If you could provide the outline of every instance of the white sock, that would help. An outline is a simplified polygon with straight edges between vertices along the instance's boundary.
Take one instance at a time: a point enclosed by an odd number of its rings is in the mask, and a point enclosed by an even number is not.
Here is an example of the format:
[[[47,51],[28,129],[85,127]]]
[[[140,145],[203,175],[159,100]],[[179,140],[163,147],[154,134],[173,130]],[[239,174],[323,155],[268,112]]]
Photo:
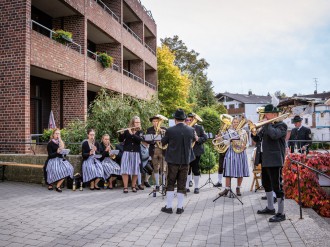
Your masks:
[[[177,193],[178,203],[177,208],[183,208],[184,194],[182,193]]]
[[[195,188],[199,188],[199,180],[200,176],[194,176],[194,182]]]
[[[155,178],[156,186],[159,186],[159,173],[154,173]]]
[[[276,194],[273,190],[273,197],[276,198]]]
[[[174,195],[174,191],[167,191],[166,195],[167,199],[167,203],[166,208],[172,208],[172,206]]]
[[[189,187],[189,184],[190,180],[189,175],[187,176],[186,185],[186,189],[190,188]]]
[[[223,174],[218,174],[218,181],[221,185],[222,184],[222,180]]]
[[[162,176],[163,182],[162,180],[162,184],[166,185],[166,175],[164,173]]]
[[[141,185],[141,173],[139,171],[138,176],[138,185]]]

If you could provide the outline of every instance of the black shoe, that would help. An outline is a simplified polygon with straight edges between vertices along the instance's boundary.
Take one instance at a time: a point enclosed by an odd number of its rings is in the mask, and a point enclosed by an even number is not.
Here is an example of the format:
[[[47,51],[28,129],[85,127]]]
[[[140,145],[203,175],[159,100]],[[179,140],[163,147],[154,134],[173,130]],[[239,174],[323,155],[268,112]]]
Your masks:
[[[285,214],[277,213],[277,214],[270,218],[269,221],[270,222],[280,222],[286,220],[286,218]]]
[[[95,187],[95,190],[100,190],[100,187]]]
[[[172,214],[173,212],[172,208],[167,208],[166,206],[161,208],[161,212],[166,212],[164,213]]]
[[[267,200],[267,196],[263,196],[262,198],[261,196],[261,200]]]
[[[229,191],[230,190],[226,189],[224,190],[218,194],[220,195],[218,196],[227,196],[229,192]]]
[[[262,210],[258,210],[257,213],[258,214],[266,214],[275,215],[275,209],[271,209],[273,210],[267,208],[266,206],[266,208]]]
[[[145,187],[149,188],[150,187],[152,186],[147,182],[144,182]]]
[[[142,185],[138,185],[138,189],[140,190],[144,190],[144,187]]]
[[[48,190],[52,191],[53,190],[53,186],[51,185],[49,185],[48,188]]]
[[[215,187],[222,187],[222,183],[217,182],[214,186]]]
[[[278,198],[274,197],[274,204],[277,203],[277,199]]]
[[[57,187],[56,186],[56,191],[60,193],[62,192],[62,189]]]
[[[199,188],[195,188],[194,190],[194,194],[199,194]]]
[[[185,211],[184,210],[183,208],[177,208],[176,214],[181,214]]]
[[[193,182],[191,181],[189,181],[189,187],[192,187],[193,186]]]
[[[190,191],[189,187],[188,189],[187,187],[186,192],[189,193]]]
[[[238,196],[242,196],[241,191],[240,193],[240,188],[236,188],[236,195]]]

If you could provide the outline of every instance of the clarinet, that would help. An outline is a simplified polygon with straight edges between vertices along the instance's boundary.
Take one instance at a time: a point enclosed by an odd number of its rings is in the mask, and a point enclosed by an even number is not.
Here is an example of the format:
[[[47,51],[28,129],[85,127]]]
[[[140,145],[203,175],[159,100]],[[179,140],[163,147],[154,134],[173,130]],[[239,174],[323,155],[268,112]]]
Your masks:
[[[95,149],[94,151],[95,144],[94,146],[95,141],[93,138],[90,146],[90,149],[93,150],[91,155],[93,156],[94,160],[94,164],[96,164],[95,155]]]

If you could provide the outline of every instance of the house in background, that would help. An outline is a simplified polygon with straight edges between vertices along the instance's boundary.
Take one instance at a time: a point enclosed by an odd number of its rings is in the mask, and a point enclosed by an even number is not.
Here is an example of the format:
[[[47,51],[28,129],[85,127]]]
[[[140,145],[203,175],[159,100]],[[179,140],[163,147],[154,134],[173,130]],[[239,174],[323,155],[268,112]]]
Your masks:
[[[257,107],[264,106],[271,103],[271,95],[266,96],[262,96],[253,94],[251,90],[246,94],[236,94],[230,93],[224,92],[226,93],[220,93],[216,95],[216,99],[226,107],[228,114],[234,117],[239,117],[244,114],[247,119],[253,122],[257,122],[259,117],[257,111]]]

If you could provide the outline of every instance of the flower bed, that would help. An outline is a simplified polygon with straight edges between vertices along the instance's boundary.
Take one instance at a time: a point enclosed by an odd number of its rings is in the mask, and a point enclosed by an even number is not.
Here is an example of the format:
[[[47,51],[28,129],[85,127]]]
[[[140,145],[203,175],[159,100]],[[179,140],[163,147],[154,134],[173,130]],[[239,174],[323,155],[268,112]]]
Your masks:
[[[326,217],[330,217],[330,196],[328,196],[324,189],[320,186],[318,177],[316,173],[306,168],[299,166],[300,176],[301,196],[302,206],[312,208],[318,213],[322,216]],[[314,168],[330,176],[330,154],[328,153],[324,154],[316,152],[311,152],[308,156],[300,154],[291,154],[291,159],[299,161],[310,167]],[[286,156],[285,164],[283,170],[284,189],[286,198],[295,199],[298,203],[297,169],[296,164],[291,164],[290,160]]]

